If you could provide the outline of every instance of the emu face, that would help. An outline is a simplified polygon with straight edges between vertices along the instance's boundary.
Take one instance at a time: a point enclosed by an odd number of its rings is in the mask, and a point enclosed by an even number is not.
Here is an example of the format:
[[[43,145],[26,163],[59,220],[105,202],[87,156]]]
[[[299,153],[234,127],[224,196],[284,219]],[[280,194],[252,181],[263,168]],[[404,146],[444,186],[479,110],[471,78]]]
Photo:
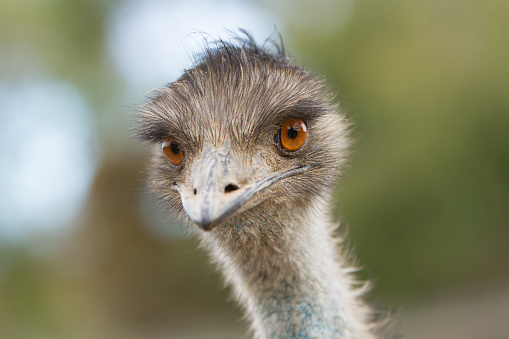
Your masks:
[[[158,90],[139,110],[140,123],[138,133],[143,139],[156,144],[153,162],[152,184],[165,205],[181,215],[185,212],[189,219],[205,230],[240,220],[248,224],[249,218],[262,217],[268,213],[289,215],[291,211],[304,211],[314,199],[329,193],[346,149],[346,124],[337,113],[337,107],[331,103],[331,96],[321,81],[294,65],[282,55],[269,53],[246,41],[242,46],[224,44],[215,49],[208,50],[200,63],[186,72],[176,81]]]

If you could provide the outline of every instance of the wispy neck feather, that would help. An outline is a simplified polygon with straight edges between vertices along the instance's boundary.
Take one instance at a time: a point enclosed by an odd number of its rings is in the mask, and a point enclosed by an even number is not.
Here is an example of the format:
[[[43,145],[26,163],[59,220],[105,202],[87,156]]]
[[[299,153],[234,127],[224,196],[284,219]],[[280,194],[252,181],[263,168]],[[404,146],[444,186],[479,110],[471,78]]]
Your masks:
[[[306,213],[295,213],[291,215],[281,215],[277,208],[263,207],[264,214],[232,221],[232,225],[226,225],[203,236],[203,245],[211,251],[214,259],[219,265],[228,283],[232,284],[237,297],[244,307],[249,318],[256,338],[374,338],[369,320],[371,313],[368,307],[362,304],[362,288],[354,288],[355,282],[346,263],[346,259],[338,253],[337,240],[332,236],[333,226],[321,215],[323,203],[317,203]]]

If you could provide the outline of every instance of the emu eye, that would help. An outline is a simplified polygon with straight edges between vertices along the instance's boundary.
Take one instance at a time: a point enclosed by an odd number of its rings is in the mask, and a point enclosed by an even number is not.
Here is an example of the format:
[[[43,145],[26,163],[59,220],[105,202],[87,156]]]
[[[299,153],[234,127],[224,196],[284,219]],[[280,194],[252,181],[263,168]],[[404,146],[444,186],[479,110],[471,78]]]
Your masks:
[[[163,139],[162,146],[163,153],[168,160],[174,165],[177,166],[181,164],[183,160],[184,156],[183,152],[179,144],[171,138],[167,137]]]
[[[303,120],[297,118],[293,118],[284,122],[281,129],[279,133],[281,146],[287,151],[292,152],[297,150],[301,148],[304,144],[306,140],[307,136],[307,129],[306,125]]]

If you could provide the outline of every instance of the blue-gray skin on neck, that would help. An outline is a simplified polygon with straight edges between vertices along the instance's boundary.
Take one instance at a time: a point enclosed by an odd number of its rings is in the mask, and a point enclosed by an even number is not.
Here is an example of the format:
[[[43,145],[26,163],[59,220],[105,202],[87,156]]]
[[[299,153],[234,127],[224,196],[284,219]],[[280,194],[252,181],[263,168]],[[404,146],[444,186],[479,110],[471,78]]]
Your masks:
[[[343,338],[343,334],[341,329],[345,327],[344,320],[337,315],[337,310],[335,310],[338,306],[336,302],[331,302],[330,309],[324,309],[322,305],[317,304],[312,296],[299,300],[298,298],[292,299],[273,299],[272,302],[266,302],[263,306],[262,312],[268,318],[275,318],[278,324],[283,324],[271,333],[266,333],[269,338]]]
[[[265,213],[257,215],[259,223],[246,225],[245,220],[254,220],[255,218],[232,219],[231,224],[222,225],[208,233],[202,233],[203,245],[211,251],[213,260],[219,264],[227,282],[232,285],[236,295],[251,321],[256,338],[373,338],[368,320],[370,311],[360,300],[362,292],[353,288],[354,280],[350,275],[344,258],[338,254],[337,242],[330,233],[332,229],[325,220],[315,219],[312,228],[309,220],[290,216],[282,217],[279,210],[268,205],[261,207]],[[264,221],[271,220],[270,229]],[[277,218],[269,215],[271,213],[279,214]],[[273,220],[279,220],[279,224],[275,225]],[[255,210],[246,213],[257,213]]]

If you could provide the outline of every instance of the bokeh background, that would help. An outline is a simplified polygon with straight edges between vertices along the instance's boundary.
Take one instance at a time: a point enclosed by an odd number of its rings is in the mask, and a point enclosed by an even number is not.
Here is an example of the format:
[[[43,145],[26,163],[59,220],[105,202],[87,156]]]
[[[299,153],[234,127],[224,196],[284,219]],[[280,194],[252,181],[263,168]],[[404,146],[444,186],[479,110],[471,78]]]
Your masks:
[[[247,29],[261,42],[278,30],[282,35],[289,55],[306,69],[327,76],[354,127],[355,151],[338,189],[335,212],[348,228],[351,243],[365,269],[360,275],[376,282],[370,300],[391,309],[399,308],[398,327],[405,338],[509,338],[509,2],[505,0],[423,0],[233,1],[200,1],[4,0],[0,2],[0,338],[246,338],[241,313],[204,254],[174,220],[151,207],[151,196],[143,186],[147,151],[130,136],[136,120],[131,109],[147,91],[176,79],[208,41],[231,36],[228,30]]]

